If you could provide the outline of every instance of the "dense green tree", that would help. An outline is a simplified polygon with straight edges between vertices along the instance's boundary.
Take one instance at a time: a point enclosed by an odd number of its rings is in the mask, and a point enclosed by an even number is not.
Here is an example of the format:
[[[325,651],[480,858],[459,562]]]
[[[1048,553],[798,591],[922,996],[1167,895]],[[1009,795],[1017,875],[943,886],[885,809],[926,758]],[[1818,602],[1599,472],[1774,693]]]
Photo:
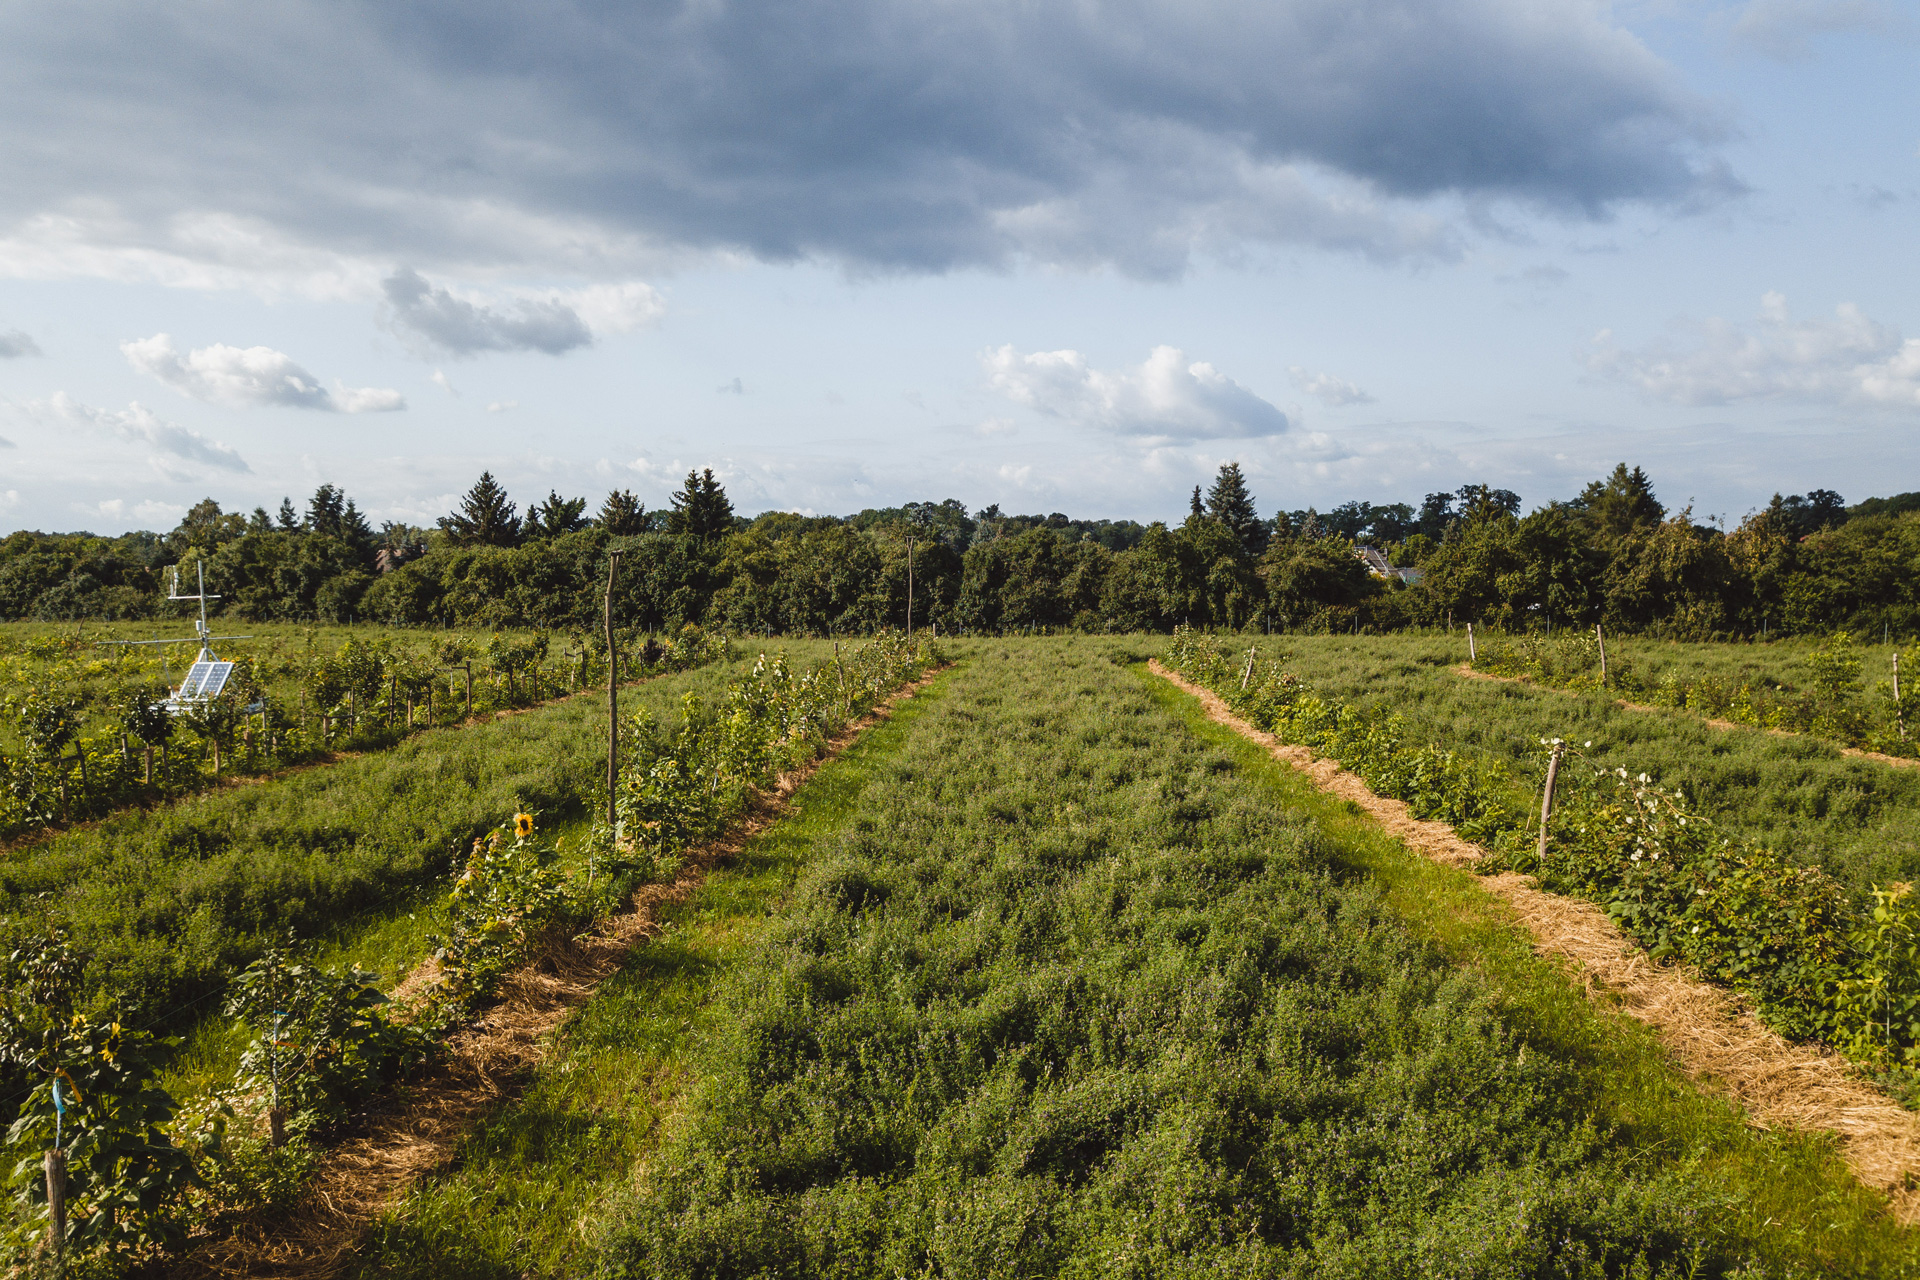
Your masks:
[[[708,540],[720,537],[731,531],[733,522],[732,506],[724,490],[710,468],[689,472],[683,489],[671,494],[672,507],[668,519],[668,532]]]
[[[594,521],[597,525],[614,536],[629,536],[647,532],[652,528],[652,520],[643,503],[629,490],[616,490],[608,493]]]
[[[1591,481],[1571,506],[1583,513],[1593,534],[1603,542],[1612,543],[1652,529],[1664,519],[1664,509],[1656,499],[1650,477],[1638,466],[1629,470],[1624,462],[1618,464],[1606,481]]]
[[[512,547],[519,539],[522,528],[515,507],[488,471],[475,484],[463,497],[459,509],[453,514],[440,518],[438,525],[456,545],[481,546]]]
[[[1265,607],[1277,625],[1288,628],[1311,628],[1317,616],[1330,609],[1351,609],[1384,589],[1380,580],[1371,576],[1348,541],[1335,535],[1277,539],[1270,545],[1258,568],[1266,589]]]
[[[1254,499],[1248,490],[1238,462],[1229,462],[1221,466],[1207,496],[1206,513],[1232,533],[1243,553],[1250,558],[1256,558],[1265,551],[1271,532],[1270,528],[1257,514]]]
[[[589,522],[584,514],[587,503],[585,498],[563,498],[551,490],[546,499],[529,507],[524,532],[527,538],[550,539],[585,528]]]

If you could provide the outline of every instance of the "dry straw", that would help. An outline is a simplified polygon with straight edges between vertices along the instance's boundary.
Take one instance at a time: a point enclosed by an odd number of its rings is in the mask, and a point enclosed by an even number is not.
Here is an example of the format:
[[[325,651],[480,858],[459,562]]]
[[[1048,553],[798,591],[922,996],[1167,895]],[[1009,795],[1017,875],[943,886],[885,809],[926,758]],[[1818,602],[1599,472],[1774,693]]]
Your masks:
[[[1651,1026],[1685,1073],[1698,1083],[1729,1092],[1758,1127],[1831,1132],[1845,1161],[1862,1183],[1887,1192],[1895,1217],[1905,1226],[1920,1222],[1920,1193],[1908,1184],[1920,1167],[1920,1118],[1856,1076],[1840,1055],[1788,1042],[1764,1026],[1729,993],[1703,981],[1682,966],[1656,965],[1594,905],[1540,890],[1530,877],[1509,873],[1481,878],[1479,884],[1507,903],[1532,934],[1537,953],[1571,960],[1587,995],[1611,997],[1621,1010]],[[1484,850],[1458,837],[1447,824],[1413,818],[1404,802],[1378,796],[1357,776],[1299,746],[1285,744],[1237,717],[1218,696],[1154,662],[1151,670],[1201,701],[1209,718],[1268,748],[1276,758],[1306,773],[1322,789],[1365,810],[1409,848],[1438,863],[1461,868],[1484,856]]]

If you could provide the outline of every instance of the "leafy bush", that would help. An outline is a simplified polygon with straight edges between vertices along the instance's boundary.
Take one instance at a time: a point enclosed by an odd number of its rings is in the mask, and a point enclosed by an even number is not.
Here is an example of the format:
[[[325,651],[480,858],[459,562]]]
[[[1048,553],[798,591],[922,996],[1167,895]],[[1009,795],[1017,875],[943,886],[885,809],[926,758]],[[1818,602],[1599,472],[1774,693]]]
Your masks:
[[[332,974],[297,959],[298,949],[290,937],[285,945],[272,948],[232,980],[224,1010],[255,1035],[240,1063],[237,1085],[290,1114],[300,1127],[339,1119],[348,1104],[365,1098],[426,1048],[416,1030],[389,1020],[380,1009],[388,999],[374,984],[378,975],[352,968]]]

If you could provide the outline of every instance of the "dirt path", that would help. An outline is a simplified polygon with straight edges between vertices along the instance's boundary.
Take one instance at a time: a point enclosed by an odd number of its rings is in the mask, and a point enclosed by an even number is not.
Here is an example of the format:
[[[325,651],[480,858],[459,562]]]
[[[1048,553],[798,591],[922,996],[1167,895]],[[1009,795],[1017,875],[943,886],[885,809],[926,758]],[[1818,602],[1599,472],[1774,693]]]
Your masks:
[[[1463,664],[1450,669],[1456,674],[1467,679],[1526,684],[1532,687],[1577,697],[1574,692],[1540,684],[1526,677],[1504,676],[1476,671]],[[1920,759],[1898,757],[1868,750],[1830,744],[1844,756],[1867,759],[1892,766],[1906,768],[1920,767]],[[1719,730],[1746,730],[1786,737],[1803,737],[1799,732],[1778,728],[1762,728],[1717,718],[1695,717],[1707,726]],[[1625,709],[1643,712],[1673,711],[1677,710],[1636,703],[1625,699],[1614,699],[1615,704]]]
[[[1730,994],[1678,967],[1656,966],[1594,905],[1539,890],[1530,877],[1507,873],[1480,878],[1479,883],[1508,904],[1533,934],[1536,952],[1573,960],[1590,995],[1599,990],[1617,999],[1619,1008],[1651,1026],[1685,1072],[1697,1082],[1729,1091],[1759,1127],[1830,1131],[1839,1137],[1841,1154],[1862,1184],[1887,1192],[1895,1216],[1904,1226],[1920,1222],[1920,1194],[1908,1182],[1920,1169],[1920,1118],[1851,1074],[1844,1058],[1786,1041],[1764,1026]],[[1308,774],[1321,789],[1359,805],[1417,853],[1449,866],[1464,866],[1484,856],[1483,849],[1459,838],[1447,824],[1412,818],[1405,803],[1375,795],[1359,777],[1297,745],[1285,744],[1237,717],[1216,694],[1177,675],[1154,660],[1149,669],[1201,701],[1209,718],[1268,748],[1276,758]]]
[[[341,1274],[377,1217],[402,1199],[420,1178],[445,1165],[479,1121],[513,1096],[545,1057],[554,1031],[614,973],[632,948],[660,932],[659,908],[688,898],[704,881],[709,871],[790,810],[792,796],[814,773],[937,677],[943,667],[900,690],[833,740],[824,753],[759,796],[745,819],[730,833],[688,853],[675,883],[641,887],[626,909],[576,938],[557,934],[535,960],[502,982],[499,1002],[446,1042],[428,1073],[402,1087],[365,1118],[359,1132],[324,1155],[308,1196],[292,1210],[247,1223],[222,1240],[203,1243],[167,1273],[176,1280],[243,1276],[314,1280]],[[405,991],[431,979],[430,960],[408,975],[397,990]]]

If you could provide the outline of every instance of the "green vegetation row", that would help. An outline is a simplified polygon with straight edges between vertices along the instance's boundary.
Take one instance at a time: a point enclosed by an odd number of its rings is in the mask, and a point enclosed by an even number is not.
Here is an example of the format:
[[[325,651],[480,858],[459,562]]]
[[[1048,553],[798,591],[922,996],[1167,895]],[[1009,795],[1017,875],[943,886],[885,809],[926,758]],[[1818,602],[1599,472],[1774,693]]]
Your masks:
[[[1736,680],[1709,674],[1686,675],[1671,666],[1658,677],[1643,672],[1616,647],[1602,672],[1600,635],[1565,631],[1553,638],[1536,634],[1490,637],[1472,667],[1490,674],[1521,677],[1555,688],[1590,691],[1604,691],[1639,702],[1685,710],[1757,728],[1806,733],[1848,746],[1909,758],[1920,755],[1920,722],[1909,732],[1908,721],[1920,707],[1920,690],[1912,683],[1914,652],[1907,653],[1907,679],[1899,679],[1901,653],[1895,648],[1870,697],[1862,680],[1863,658],[1850,632],[1838,631],[1802,658],[1798,688],[1771,676]]]
[[[57,928],[25,938],[10,954],[0,1012],[0,1058],[26,1094],[7,1136],[17,1210],[5,1235],[15,1265],[30,1258],[49,1230],[42,1152],[59,1148],[65,1156],[69,1204],[66,1243],[97,1272],[149,1261],[182,1243],[190,1229],[218,1231],[221,1223],[289,1196],[312,1161],[309,1137],[431,1051],[438,1038],[469,1020],[502,980],[555,931],[570,933],[627,897],[640,882],[671,872],[685,850],[735,819],[752,793],[820,751],[830,736],[936,659],[889,634],[803,674],[776,658],[729,684],[712,714],[689,692],[673,732],[657,735],[645,709],[628,721],[630,756],[619,787],[621,819],[649,832],[642,860],[618,829],[600,832],[582,879],[567,875],[556,849],[537,841],[532,813],[475,840],[450,893],[447,933],[437,942],[435,976],[394,1009],[361,970],[327,973],[301,960],[295,947],[271,947],[230,984],[225,1008],[255,1035],[233,1082],[181,1111],[155,1083],[155,1038],[120,1009],[89,1015],[88,969],[98,962]],[[267,1140],[228,1139],[236,1111],[268,1114]],[[658,787],[657,779],[699,777],[698,792]]]
[[[391,523],[376,534],[336,488],[321,486],[302,515],[284,500],[279,514],[224,512],[211,498],[195,506],[173,532],[108,539],[20,532],[0,541],[0,618],[149,617],[159,606],[161,569],[205,560],[209,584],[236,618],[258,621],[371,621],[414,626],[589,628],[598,617],[611,550],[626,556],[615,588],[620,615],[652,630],[692,623],[731,631],[844,636],[890,626],[937,625],[947,632],[1168,632],[1173,625],[1335,634],[1472,622],[1517,631],[1604,622],[1611,631],[1705,638],[1830,631],[1920,633],[1920,494],[1847,507],[1831,492],[1774,499],[1730,533],[1660,504],[1644,471],[1626,467],[1523,516],[1518,495],[1481,484],[1428,495],[1422,505],[1347,503],[1324,515],[1310,509],[1262,517],[1237,463],[1228,463],[1180,524],[1012,515],[947,499],[836,517],[774,512],[739,518],[712,471],[693,471],[667,511],[648,513],[630,492],[611,492],[591,519],[586,500],[551,493],[522,512],[486,473],[432,530]]]
[[[1092,644],[990,646],[956,673],[896,754],[881,761],[838,830],[816,836],[791,903],[752,947],[734,949],[691,1046],[690,1090],[638,1159],[633,1189],[581,1216],[610,1222],[599,1274],[636,1277],[1293,1275],[1297,1276],[1802,1275],[1829,1259],[1900,1275],[1913,1250],[1805,1143],[1748,1134],[1726,1108],[1636,1076],[1629,1093],[1595,1061],[1632,1042],[1638,1070],[1661,1071],[1651,1039],[1565,1024],[1594,1017],[1562,978],[1533,976],[1558,994],[1501,989],[1478,964],[1455,965],[1398,915],[1344,844],[1226,751],[1204,745],[1137,680]],[[457,1206],[435,1198],[440,1251],[397,1274],[503,1275],[483,1251],[457,1248]],[[545,1158],[527,1121],[504,1120],[484,1167],[517,1180]],[[1545,971],[1519,943],[1494,967]],[[515,1251],[508,1266],[565,1246],[549,1238]],[[1743,1177],[1780,1221],[1749,1216]],[[494,1201],[481,1184],[461,1176],[483,1214]]]
[[[1561,773],[1543,855],[1537,843],[1538,818],[1514,804],[1515,779],[1485,757],[1420,741],[1396,714],[1364,711],[1318,694],[1276,662],[1258,663],[1250,652],[1242,666],[1216,642],[1183,630],[1168,651],[1173,669],[1220,694],[1238,713],[1277,736],[1336,759],[1378,793],[1406,801],[1416,817],[1439,819],[1495,851],[1482,870],[1516,869],[1535,874],[1547,888],[1594,901],[1656,958],[1676,958],[1753,999],[1763,1020],[1790,1038],[1822,1040],[1869,1068],[1909,1070],[1920,1058],[1920,901],[1905,883],[1873,889],[1870,911],[1854,911],[1844,887],[1820,869],[1796,865],[1768,847],[1725,837],[1682,793],[1655,786],[1646,774],[1570,769]],[[1564,752],[1564,741],[1540,744]]]
[[[349,635],[329,654],[309,630],[303,646],[284,652],[277,641],[227,650],[237,666],[220,694],[176,713],[163,705],[170,688],[156,678],[167,661],[146,648],[100,646],[100,635],[71,629],[54,636],[0,638],[0,686],[13,691],[0,701],[0,727],[13,730],[13,752],[0,748],[0,839],[205,790],[225,776],[259,775],[324,757],[335,749],[379,750],[429,728],[504,709],[526,707],[606,677],[605,641],[583,636],[558,667],[551,664],[548,634],[495,634],[485,642],[456,634],[414,639]],[[690,627],[662,639],[636,637],[619,653],[622,678],[633,679],[683,670],[729,656],[727,639]]]

